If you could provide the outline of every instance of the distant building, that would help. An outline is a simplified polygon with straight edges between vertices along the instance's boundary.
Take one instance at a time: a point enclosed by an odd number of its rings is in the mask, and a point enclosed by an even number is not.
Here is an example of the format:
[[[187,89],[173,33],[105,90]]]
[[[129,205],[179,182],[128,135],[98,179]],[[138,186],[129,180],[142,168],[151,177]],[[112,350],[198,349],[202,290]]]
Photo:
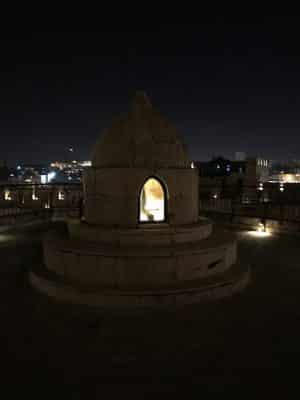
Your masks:
[[[15,169],[9,168],[7,166],[3,166],[1,167],[0,168],[0,184],[13,183],[17,183],[18,179],[17,177],[17,173]]]
[[[234,198],[244,196],[245,201],[250,201],[257,196],[257,188],[260,182],[265,182],[268,180],[270,169],[270,164],[269,160],[258,158],[249,158],[244,161],[234,161],[221,157],[217,157],[207,162],[194,162],[194,166],[199,169],[199,188],[200,196],[212,198],[227,197]]]
[[[246,161],[246,153],[244,152],[236,152],[235,155],[235,161]]]
[[[219,156],[207,162],[199,162],[197,161],[193,163],[199,170],[199,177],[208,177],[212,178],[217,177],[224,177],[228,176],[235,175],[239,176],[244,174],[246,170],[246,161],[232,161]]]
[[[5,183],[9,182],[8,181],[9,175],[9,171],[7,167],[2,166],[1,168],[0,166],[0,184]]]
[[[54,182],[74,182],[74,183],[82,181],[82,176],[83,170],[87,167],[91,166],[91,161],[81,161],[73,160],[71,161],[62,161],[64,162],[58,161],[52,162],[50,165],[52,170],[56,172],[56,177],[54,178]]]
[[[247,183],[250,184],[255,184],[258,182],[264,182],[268,180],[270,173],[271,168],[271,164],[270,160],[259,158],[248,158],[246,162],[247,168],[246,167]]]
[[[25,164],[21,165],[18,165],[17,170],[17,178],[19,183],[26,183],[30,184],[30,183],[34,184],[45,183],[47,182],[43,182],[44,177],[48,176],[49,170],[49,169],[47,165],[39,164]]]
[[[36,184],[61,183],[80,183],[82,179],[82,173],[85,167],[92,165],[89,161],[78,161],[74,160],[70,162],[58,162],[60,161],[53,162],[49,165],[41,164],[26,164],[18,165],[16,173],[17,180],[19,183]]]

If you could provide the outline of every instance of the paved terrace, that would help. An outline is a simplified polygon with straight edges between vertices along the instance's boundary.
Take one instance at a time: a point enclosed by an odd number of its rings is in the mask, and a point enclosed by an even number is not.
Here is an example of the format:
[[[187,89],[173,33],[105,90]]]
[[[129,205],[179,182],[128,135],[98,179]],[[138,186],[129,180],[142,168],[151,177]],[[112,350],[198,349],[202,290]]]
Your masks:
[[[285,397],[298,383],[298,370],[300,351],[300,276],[299,248],[300,238],[297,234],[266,237],[254,237],[244,232],[238,233],[241,261],[253,265],[253,284],[242,294],[213,303],[194,305],[176,309],[153,310],[129,312],[98,312],[66,305],[58,305],[32,291],[26,283],[26,271],[31,264],[42,262],[41,239],[44,233],[50,229],[64,229],[58,222],[39,225],[31,224],[17,231],[0,232],[0,255],[1,259],[0,302],[1,327],[0,332],[1,392],[8,388],[10,396],[2,398],[12,398],[16,391],[32,398],[63,398],[82,399],[126,397],[135,393],[141,398],[151,398],[158,393],[183,394],[187,399],[190,392],[196,392],[200,395],[219,394],[235,391],[245,394],[270,397],[281,390]]]

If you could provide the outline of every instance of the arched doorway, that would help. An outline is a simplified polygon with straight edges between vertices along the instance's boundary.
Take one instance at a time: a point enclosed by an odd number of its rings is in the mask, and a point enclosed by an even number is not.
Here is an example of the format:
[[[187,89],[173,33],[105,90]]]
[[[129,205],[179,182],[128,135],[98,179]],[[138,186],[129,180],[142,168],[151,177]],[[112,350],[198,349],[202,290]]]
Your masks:
[[[162,222],[166,220],[166,191],[162,183],[156,178],[150,176],[146,181],[142,188],[140,193],[139,222]]]

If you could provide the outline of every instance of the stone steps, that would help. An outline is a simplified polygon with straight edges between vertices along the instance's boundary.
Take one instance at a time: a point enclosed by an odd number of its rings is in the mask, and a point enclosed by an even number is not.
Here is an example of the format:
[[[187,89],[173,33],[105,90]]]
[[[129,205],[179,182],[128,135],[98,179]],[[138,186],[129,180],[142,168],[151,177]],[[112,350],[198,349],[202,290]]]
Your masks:
[[[225,273],[213,278],[206,278],[189,282],[180,282],[179,286],[169,285],[164,287],[148,288],[139,287],[133,288],[128,287],[127,290],[122,290],[107,288],[84,287],[66,282],[60,277],[41,268],[30,271],[29,281],[37,290],[57,300],[66,302],[99,307],[155,306],[168,305],[187,304],[201,301],[213,300],[231,295],[244,289],[251,279],[250,268],[245,268],[239,263],[235,264]]]

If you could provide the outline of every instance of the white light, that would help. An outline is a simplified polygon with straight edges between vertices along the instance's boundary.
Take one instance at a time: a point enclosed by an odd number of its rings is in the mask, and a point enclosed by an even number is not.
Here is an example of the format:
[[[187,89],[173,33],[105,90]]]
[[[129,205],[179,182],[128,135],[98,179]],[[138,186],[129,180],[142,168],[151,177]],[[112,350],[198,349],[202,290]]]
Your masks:
[[[91,161],[83,161],[81,164],[82,168],[83,167],[91,166],[92,165]]]
[[[58,200],[65,200],[65,192],[63,191],[59,191],[58,194]]]
[[[47,182],[47,175],[41,175],[41,182],[42,184],[46,184]]]
[[[17,167],[17,170],[21,170],[21,166],[19,164]]]
[[[248,234],[252,236],[261,237],[267,237],[271,235],[270,231],[267,229],[266,228],[263,223],[259,223],[257,227],[256,231],[249,231]]]
[[[195,167],[194,162],[191,163],[191,168],[194,169]]]
[[[52,171],[50,173],[49,172],[47,176],[48,178],[48,182],[51,182],[56,176],[56,172]]]
[[[32,200],[35,201],[39,200],[38,196],[36,194],[35,190],[33,190],[32,195]]]
[[[213,196],[214,199],[217,199],[218,197],[217,193],[216,195],[215,193]]]
[[[266,232],[258,231],[249,231],[248,234],[252,236],[259,237],[266,237],[271,236],[271,233],[267,231]]]
[[[12,198],[10,190],[5,190],[4,195],[4,200],[9,201],[13,200],[12,199]]]

